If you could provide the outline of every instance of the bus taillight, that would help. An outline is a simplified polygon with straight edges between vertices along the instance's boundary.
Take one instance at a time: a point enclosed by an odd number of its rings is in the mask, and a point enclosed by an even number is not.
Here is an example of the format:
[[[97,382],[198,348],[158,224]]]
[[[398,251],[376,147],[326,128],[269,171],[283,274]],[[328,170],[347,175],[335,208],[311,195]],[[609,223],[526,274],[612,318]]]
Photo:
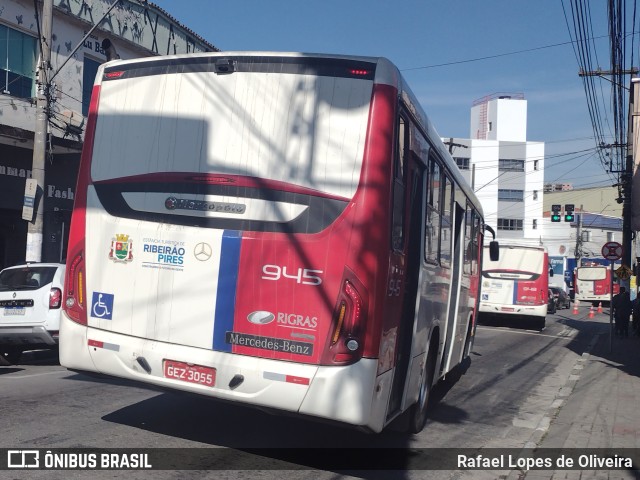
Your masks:
[[[93,146],[100,93],[100,85],[95,85],[92,92],[85,136],[78,175],[78,179],[68,242],[67,268],[65,280],[66,294],[64,305],[64,311],[71,320],[82,325],[87,325],[86,301],[85,254],[86,221],[87,209],[87,195],[88,187],[91,183],[90,166],[93,153]]]
[[[85,311],[85,291],[84,268],[84,261],[82,252],[78,252],[72,259],[68,265],[66,291],[65,311],[69,318],[78,323],[87,325],[87,317]]]
[[[362,332],[365,319],[366,306],[362,296],[352,281],[344,280],[343,285],[335,311],[331,334],[328,344],[325,349],[322,360],[322,364],[346,364],[355,362],[362,356],[363,344]]]

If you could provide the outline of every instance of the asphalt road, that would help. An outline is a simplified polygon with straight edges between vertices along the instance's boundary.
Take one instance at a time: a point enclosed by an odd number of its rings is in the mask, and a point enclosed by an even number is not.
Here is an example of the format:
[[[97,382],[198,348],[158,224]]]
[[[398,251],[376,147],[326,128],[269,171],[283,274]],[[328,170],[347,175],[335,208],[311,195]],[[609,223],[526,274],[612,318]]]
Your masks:
[[[34,471],[30,472],[12,471],[10,478],[127,478],[180,479],[184,478],[281,479],[285,474],[288,480],[307,478],[333,479],[342,478],[482,478],[482,472],[423,471],[417,470],[339,472],[324,467],[323,457],[328,451],[311,448],[339,449],[335,455],[363,454],[353,448],[371,449],[372,459],[391,451],[405,455],[410,469],[412,455],[421,448],[461,447],[466,448],[520,448],[532,439],[536,429],[547,428],[544,415],[592,338],[598,326],[565,309],[547,318],[547,327],[541,332],[502,325],[479,325],[470,367],[440,383],[433,393],[430,420],[420,435],[408,436],[392,430],[376,435],[291,417],[271,415],[261,411],[213,401],[207,398],[158,390],[120,380],[96,378],[68,371],[60,366],[51,352],[28,352],[18,366],[0,367],[0,448],[173,448],[196,449],[219,447],[227,449],[217,470],[197,471]],[[290,452],[302,447],[306,453],[304,458],[292,457]],[[484,478],[495,478],[495,474],[487,473]]]

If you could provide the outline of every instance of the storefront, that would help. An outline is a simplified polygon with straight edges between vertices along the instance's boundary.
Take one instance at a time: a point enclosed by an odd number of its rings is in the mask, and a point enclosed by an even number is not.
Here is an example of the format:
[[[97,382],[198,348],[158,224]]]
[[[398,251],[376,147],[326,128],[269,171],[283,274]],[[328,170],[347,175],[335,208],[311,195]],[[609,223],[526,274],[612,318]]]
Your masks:
[[[2,199],[0,203],[0,268],[23,262],[25,258],[28,222],[22,219],[22,211],[26,179],[31,178],[32,150],[6,145],[0,145],[0,190]],[[55,154],[45,160],[45,186],[43,194],[43,235],[42,262],[64,262],[66,255],[66,248],[80,156],[80,153]]]

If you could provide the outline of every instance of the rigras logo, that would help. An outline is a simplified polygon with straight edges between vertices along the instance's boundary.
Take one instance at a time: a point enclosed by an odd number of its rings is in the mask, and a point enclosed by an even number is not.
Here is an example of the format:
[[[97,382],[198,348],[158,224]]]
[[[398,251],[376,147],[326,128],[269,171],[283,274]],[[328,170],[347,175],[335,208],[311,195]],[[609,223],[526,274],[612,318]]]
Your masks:
[[[265,325],[271,323],[275,319],[275,315],[273,313],[266,311],[254,311],[247,316],[247,319],[250,323],[258,325]]]

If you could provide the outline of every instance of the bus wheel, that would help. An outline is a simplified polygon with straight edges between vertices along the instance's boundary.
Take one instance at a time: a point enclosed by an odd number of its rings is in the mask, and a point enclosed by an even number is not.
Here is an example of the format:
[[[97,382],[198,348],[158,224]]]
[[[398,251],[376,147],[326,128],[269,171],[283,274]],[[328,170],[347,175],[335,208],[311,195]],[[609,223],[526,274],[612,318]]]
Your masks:
[[[472,328],[473,327],[469,326],[464,346],[462,361],[461,360],[460,368],[463,374],[465,374],[470,365],[471,361],[471,357],[470,357],[474,342],[475,337],[472,334]]]
[[[463,358],[463,361],[470,357],[471,352],[473,347],[475,337],[473,336],[472,335],[472,326],[470,325],[468,329],[468,330],[465,342]]]
[[[434,351],[431,347],[425,367],[425,368],[417,402],[410,407],[409,412],[409,420],[408,431],[415,434],[419,433],[425,426],[427,418],[429,398],[431,392],[434,374],[435,364],[435,356],[433,353]]]

